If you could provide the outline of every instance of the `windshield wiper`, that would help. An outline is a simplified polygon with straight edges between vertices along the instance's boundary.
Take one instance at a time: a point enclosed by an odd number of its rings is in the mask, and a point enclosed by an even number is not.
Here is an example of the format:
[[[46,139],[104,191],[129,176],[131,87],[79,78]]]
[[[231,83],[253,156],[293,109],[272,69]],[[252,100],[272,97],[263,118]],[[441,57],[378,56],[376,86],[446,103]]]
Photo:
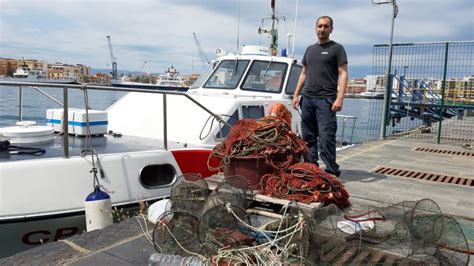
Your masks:
[[[234,70],[236,74],[237,72],[238,62],[239,62],[238,58],[236,55],[236,60],[234,66]]]
[[[267,77],[267,73],[272,63],[273,59],[271,59],[268,64],[265,70],[263,77],[266,78]]]

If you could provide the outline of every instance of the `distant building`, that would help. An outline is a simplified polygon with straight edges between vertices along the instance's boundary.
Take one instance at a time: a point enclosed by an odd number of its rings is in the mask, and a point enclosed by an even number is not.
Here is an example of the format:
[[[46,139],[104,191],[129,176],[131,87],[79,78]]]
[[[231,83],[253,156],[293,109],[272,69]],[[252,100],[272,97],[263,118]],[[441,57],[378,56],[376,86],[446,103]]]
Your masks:
[[[14,72],[15,72],[19,65],[18,66],[18,62],[16,59],[6,58],[0,58],[0,76],[12,76]]]
[[[464,78],[464,80],[466,80],[468,84],[468,86],[470,89],[474,89],[474,75],[470,75],[470,76]]]
[[[79,64],[78,64],[74,66],[76,67],[74,68],[78,69],[79,73],[83,75],[90,75],[91,73],[91,67],[85,65]]]
[[[197,79],[201,75],[197,74],[190,74],[192,75],[188,75],[184,77],[185,82],[186,86],[191,86]]]
[[[349,81],[347,85],[346,94],[359,94],[366,91],[367,89],[367,87],[366,80],[361,78],[359,79],[354,79]]]
[[[110,84],[111,80],[111,75],[109,74],[98,73],[94,75],[85,75],[81,78],[80,82],[92,83],[101,84]]]
[[[48,64],[48,78],[51,79],[65,79],[65,68],[64,64],[58,62],[54,64]]]
[[[85,82],[82,80],[88,80],[88,78],[91,74],[91,67],[81,64],[72,65],[59,62],[49,63],[45,61],[33,59],[24,59],[0,58],[0,77],[9,76],[11,77],[16,72],[18,68],[25,66],[31,71],[30,74],[32,73],[44,75],[49,79],[66,79],[75,80],[79,82]]]
[[[380,92],[385,90],[385,76],[383,75],[367,75],[365,79],[366,79],[366,85],[367,91],[372,92]]]
[[[53,79],[68,79],[80,81],[81,80],[83,76],[87,76],[90,75],[90,67],[80,64],[74,65],[66,64],[59,62],[57,62],[53,64],[48,64],[48,78]]]
[[[40,61],[33,59],[18,59],[18,65],[21,66],[25,65],[30,69],[39,69],[39,67],[41,64],[39,63]]]
[[[445,89],[445,96],[447,100],[455,100],[459,101],[460,99],[469,100],[474,99],[474,76],[472,75],[462,78],[464,79],[452,79],[446,80]],[[442,80],[437,80],[437,89],[441,92],[443,83]]]

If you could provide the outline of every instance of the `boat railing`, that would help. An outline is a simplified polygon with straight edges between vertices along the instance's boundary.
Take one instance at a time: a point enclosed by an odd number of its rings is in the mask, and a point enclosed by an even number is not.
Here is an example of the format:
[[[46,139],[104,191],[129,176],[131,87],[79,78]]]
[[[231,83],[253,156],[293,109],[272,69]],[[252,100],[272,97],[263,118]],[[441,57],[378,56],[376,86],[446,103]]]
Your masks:
[[[340,125],[341,126],[340,135],[340,140],[338,140],[341,146],[345,146],[345,143],[346,125],[348,121],[352,121],[351,131],[349,139],[350,139],[349,144],[353,144],[353,139],[355,127],[355,125],[357,118],[356,116],[342,115],[337,115],[337,118],[342,121]]]
[[[68,123],[64,123],[64,121],[68,121],[68,95],[69,89],[78,90],[116,91],[119,92],[136,92],[158,94],[163,94],[163,135],[164,149],[168,151],[167,116],[167,95],[178,95],[186,98],[203,110],[211,115],[218,121],[226,124],[229,126],[220,116],[214,113],[189,95],[183,92],[167,91],[162,91],[146,89],[120,88],[108,86],[83,84],[68,84],[46,83],[23,82],[9,81],[0,81],[0,86],[17,86],[19,89],[19,119],[21,120],[23,116],[23,88],[35,89],[43,95],[63,107],[62,128],[63,136],[62,134],[63,142],[63,158],[69,158],[69,154]],[[63,103],[62,103],[40,89],[38,88],[41,87],[63,89]]]
[[[17,86],[19,89],[19,111],[18,115],[20,122],[23,118],[23,88],[34,89],[50,100],[63,107],[63,115],[62,132],[64,133],[62,136],[64,145],[63,156],[65,158],[69,158],[69,153],[68,124],[63,122],[68,120],[68,95],[69,89],[80,90],[114,91],[119,92],[137,92],[159,94],[163,94],[163,135],[164,149],[168,151],[168,139],[167,126],[168,122],[167,115],[167,95],[178,95],[186,98],[211,115],[218,121],[223,123],[230,127],[232,126],[223,120],[221,116],[217,115],[186,93],[173,91],[163,91],[148,89],[120,88],[108,86],[81,84],[69,84],[47,83],[19,82],[15,81],[0,81],[0,86]],[[344,146],[346,137],[346,128],[348,121],[352,121],[352,127],[349,139],[350,139],[349,143],[352,145],[355,126],[357,117],[345,115],[337,115],[337,119],[342,120],[340,124],[340,138],[337,142],[342,146]],[[63,101],[62,103],[39,88],[41,87],[63,89]]]

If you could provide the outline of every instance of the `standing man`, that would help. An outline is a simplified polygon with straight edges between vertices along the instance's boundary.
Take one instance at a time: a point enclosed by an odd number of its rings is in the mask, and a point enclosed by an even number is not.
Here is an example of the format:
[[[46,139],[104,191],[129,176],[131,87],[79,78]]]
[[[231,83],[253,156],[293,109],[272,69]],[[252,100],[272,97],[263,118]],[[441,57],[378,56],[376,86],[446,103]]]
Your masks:
[[[293,96],[293,106],[296,110],[301,105],[302,115],[302,135],[304,140],[308,143],[309,149],[307,156],[307,160],[318,165],[318,139],[319,137],[321,159],[326,166],[325,171],[339,177],[340,173],[339,166],[336,162],[336,141],[337,121],[336,112],[342,110],[344,96],[347,86],[348,76],[347,57],[343,46],[333,41],[329,38],[333,30],[333,21],[331,17],[327,16],[322,16],[317,19],[316,24],[317,43],[312,45],[307,48],[302,60],[303,67]],[[298,96],[304,85],[302,93],[301,104]]]

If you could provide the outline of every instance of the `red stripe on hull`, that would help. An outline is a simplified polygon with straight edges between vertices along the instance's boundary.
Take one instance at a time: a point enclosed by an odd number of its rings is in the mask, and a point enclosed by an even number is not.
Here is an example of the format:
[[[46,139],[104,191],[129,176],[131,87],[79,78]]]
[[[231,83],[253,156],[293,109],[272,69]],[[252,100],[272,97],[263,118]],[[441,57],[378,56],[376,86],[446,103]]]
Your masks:
[[[208,159],[212,151],[211,149],[206,149],[204,150],[177,150],[171,151],[179,166],[183,174],[193,173],[197,173],[201,174],[204,178],[208,177],[217,173],[217,171],[210,171],[207,164]],[[211,165],[217,165],[218,163],[217,157],[216,158],[211,159]]]

